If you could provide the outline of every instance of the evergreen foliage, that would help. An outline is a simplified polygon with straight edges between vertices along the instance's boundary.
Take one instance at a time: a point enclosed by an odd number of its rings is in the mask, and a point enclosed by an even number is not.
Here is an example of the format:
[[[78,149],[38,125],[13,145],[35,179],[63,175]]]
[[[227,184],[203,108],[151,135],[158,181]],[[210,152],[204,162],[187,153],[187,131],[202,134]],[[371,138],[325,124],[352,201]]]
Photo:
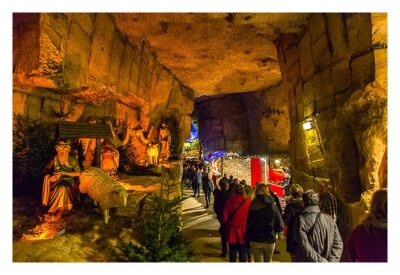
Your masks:
[[[41,192],[42,176],[42,172],[44,167],[51,159],[54,155],[54,150],[55,140],[50,137],[49,128],[38,120],[30,120],[20,115],[15,115],[13,129],[13,171],[14,193],[18,194],[39,196]]]
[[[162,188],[161,195],[153,194],[149,195],[147,199],[146,208],[142,214],[136,226],[139,236],[139,241],[144,247],[138,247],[131,244],[121,244],[120,248],[124,255],[121,259],[129,261],[164,262],[189,262],[196,261],[190,241],[187,240],[182,236],[181,205],[186,198],[182,198],[180,195],[169,200],[170,195],[175,191],[179,190],[175,179],[176,169],[163,170],[163,177],[165,180],[162,185],[167,188]]]

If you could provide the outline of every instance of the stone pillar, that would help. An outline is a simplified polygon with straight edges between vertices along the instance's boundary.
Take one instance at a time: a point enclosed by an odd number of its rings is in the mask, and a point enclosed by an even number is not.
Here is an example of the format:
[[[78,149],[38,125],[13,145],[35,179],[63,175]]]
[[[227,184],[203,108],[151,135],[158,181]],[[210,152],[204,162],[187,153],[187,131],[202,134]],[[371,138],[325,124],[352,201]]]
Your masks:
[[[329,177],[334,186],[333,191],[341,204],[338,222],[345,237],[352,226],[358,223],[365,212],[372,192],[382,186],[386,173],[384,159],[387,146],[387,79],[386,57],[387,31],[386,14],[313,14],[308,25],[301,34],[282,34],[276,42],[280,67],[282,75],[282,86],[287,93],[289,98],[291,128],[289,148],[293,173],[293,180],[307,188],[315,188],[314,177]],[[311,119],[316,123],[324,158],[320,166],[312,165],[313,161],[305,145],[304,132],[301,125],[307,119]]]

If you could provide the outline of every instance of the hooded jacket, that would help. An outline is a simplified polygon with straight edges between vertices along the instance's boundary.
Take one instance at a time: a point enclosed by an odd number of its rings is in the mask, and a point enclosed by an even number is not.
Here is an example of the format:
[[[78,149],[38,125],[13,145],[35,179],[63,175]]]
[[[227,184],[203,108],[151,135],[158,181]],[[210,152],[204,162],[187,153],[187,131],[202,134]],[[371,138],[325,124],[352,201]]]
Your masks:
[[[288,252],[293,255],[297,254],[296,253],[296,251],[295,232],[294,227],[295,221],[299,212],[303,209],[303,204],[301,199],[293,199],[286,205],[285,210],[283,217],[286,227],[287,225],[286,238],[287,252]]]
[[[228,243],[233,244],[245,244],[245,235],[246,223],[250,201],[249,199],[245,199],[242,194],[235,194],[228,197],[223,210],[223,221],[225,225],[225,229],[226,239]],[[232,214],[238,207],[238,210],[232,216]],[[240,204],[244,201],[242,205]]]
[[[336,224],[329,215],[321,213],[317,221],[316,219],[319,212],[320,214],[320,208],[316,205],[311,206],[306,206],[299,214],[295,224],[296,240],[297,245],[296,258],[296,262],[339,262],[343,249],[343,245],[341,237]]]
[[[275,235],[276,232],[282,232],[284,225],[281,215],[277,206],[274,199],[270,196],[262,196],[258,195],[251,203],[247,220],[246,229],[246,237],[248,241],[268,243],[272,243],[276,242]]]

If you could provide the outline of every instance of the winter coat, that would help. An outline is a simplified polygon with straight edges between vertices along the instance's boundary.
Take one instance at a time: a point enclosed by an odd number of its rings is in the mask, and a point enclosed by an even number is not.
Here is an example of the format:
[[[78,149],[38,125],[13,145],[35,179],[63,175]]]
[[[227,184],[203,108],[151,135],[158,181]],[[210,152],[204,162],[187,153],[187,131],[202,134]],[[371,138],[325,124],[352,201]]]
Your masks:
[[[186,174],[184,175],[184,179],[191,181],[193,181],[194,173],[194,171],[190,168],[189,167],[186,171]]]
[[[193,184],[196,185],[201,185],[202,181],[202,173],[197,171],[195,173],[194,171],[193,180]]]
[[[251,203],[247,219],[246,228],[246,237],[248,241],[260,242],[267,243],[275,243],[276,241],[275,236],[277,232],[282,232],[284,225],[284,223],[274,200],[271,196],[257,196]]]
[[[296,239],[297,244],[296,259],[297,262],[339,262],[343,249],[343,245],[341,237],[336,224],[329,215],[321,213],[318,206],[307,206],[302,210],[301,210],[295,223]],[[319,219],[316,221],[317,214],[320,213]]]
[[[294,200],[288,203],[285,208],[285,212],[283,216],[283,218],[284,222],[287,227],[286,236],[287,252],[288,252],[292,255],[296,255],[296,250],[295,233],[294,224],[298,214],[302,209],[303,207],[301,199],[299,200]]]
[[[216,189],[214,192],[214,200],[213,209],[217,216],[217,218],[220,222],[221,224],[223,221],[223,212],[224,206],[229,196],[229,194],[227,190],[222,190]]]
[[[233,244],[245,244],[245,235],[246,223],[250,201],[249,199],[245,199],[242,194],[236,194],[230,196],[227,200],[224,207],[223,212],[223,221],[225,225],[225,229],[226,239],[228,243]],[[238,208],[241,203],[240,207],[232,217],[230,217],[233,212]],[[245,201],[242,203],[243,199]]]
[[[352,232],[347,243],[347,247],[351,261],[358,262],[387,262],[387,229],[385,228],[373,227],[371,226],[368,231],[365,225],[361,224],[356,227]]]
[[[202,180],[202,188],[204,193],[212,193],[214,189],[214,185],[212,180],[208,175],[207,173],[203,173]]]
[[[224,177],[220,179],[218,183],[220,189],[224,188],[222,186],[224,182],[228,182],[229,184],[229,181],[227,177]]]

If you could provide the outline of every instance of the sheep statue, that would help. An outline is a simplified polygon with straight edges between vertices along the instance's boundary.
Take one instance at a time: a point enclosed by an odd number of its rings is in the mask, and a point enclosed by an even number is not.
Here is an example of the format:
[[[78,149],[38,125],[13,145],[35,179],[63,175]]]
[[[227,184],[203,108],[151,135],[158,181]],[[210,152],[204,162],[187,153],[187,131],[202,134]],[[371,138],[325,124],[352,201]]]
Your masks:
[[[99,203],[101,210],[102,210],[105,224],[108,224],[109,218],[109,209],[114,207],[127,206],[127,191],[114,179],[108,175],[100,169],[96,167],[91,167],[81,172],[79,178],[80,182],[79,189],[81,193],[87,193],[92,200],[96,203]]]

